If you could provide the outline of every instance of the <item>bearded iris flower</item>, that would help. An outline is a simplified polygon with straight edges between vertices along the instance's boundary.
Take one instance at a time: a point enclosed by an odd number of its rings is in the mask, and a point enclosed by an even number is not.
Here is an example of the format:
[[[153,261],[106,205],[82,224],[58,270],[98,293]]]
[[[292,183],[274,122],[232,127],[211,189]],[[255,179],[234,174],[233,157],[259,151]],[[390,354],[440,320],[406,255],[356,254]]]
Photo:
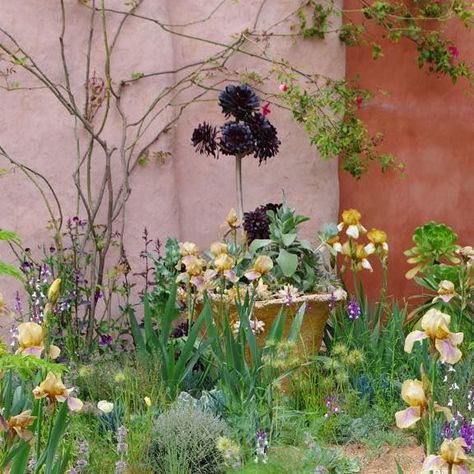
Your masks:
[[[273,261],[269,256],[261,255],[257,257],[251,270],[245,273],[244,275],[248,280],[252,281],[260,278],[264,275],[270,272],[273,268]]]
[[[49,303],[54,306],[56,305],[60,295],[61,283],[61,279],[57,278],[53,282],[49,288],[48,292],[47,297]]]
[[[349,240],[341,245],[338,241],[333,245],[333,249],[337,252],[340,252],[351,261],[354,266],[354,270],[360,270],[363,268],[368,270],[372,272],[373,269],[367,257],[375,252],[375,248],[369,244],[365,246],[361,244],[355,244]]]
[[[67,402],[68,406],[71,411],[80,411],[83,405],[82,401],[72,396],[71,395],[75,388],[66,388],[62,382],[61,377],[49,372],[45,380],[44,380],[33,390],[33,394],[36,399],[48,398],[50,402],[54,404],[57,402]]]
[[[437,470],[443,471],[446,467],[449,473],[456,474],[468,474],[471,472],[469,465],[473,464],[474,460],[466,455],[465,449],[467,446],[465,440],[460,437],[453,440],[444,440],[440,447],[439,455],[429,455],[425,460],[423,466],[423,472],[428,473]]]
[[[226,222],[225,225],[227,225],[231,231],[235,231],[240,226],[242,222],[240,221],[235,209],[232,208],[229,212],[226,218]]]
[[[426,339],[430,339],[434,347],[440,355],[440,360],[445,363],[453,365],[461,359],[462,353],[457,346],[462,343],[464,335],[462,332],[456,333],[450,332],[449,327],[451,320],[451,316],[440,311],[433,307],[426,313],[421,320],[421,326],[422,330],[415,330],[408,334],[405,341],[405,352],[411,353],[414,343]]]
[[[428,406],[428,398],[425,392],[423,381],[409,379],[403,382],[401,392],[401,397],[409,406],[407,409],[396,412],[395,417],[397,427],[403,429],[410,428],[416,424],[421,418],[427,414]],[[448,422],[452,420],[452,415],[449,409],[445,407],[442,407],[435,403],[434,406],[435,411],[444,413]]]
[[[360,224],[361,218],[361,213],[356,209],[349,209],[342,212],[342,222],[338,224],[338,230],[341,231],[347,226],[346,234],[354,239],[358,239],[360,234],[367,232],[365,228]]]
[[[376,228],[372,228],[367,234],[367,238],[370,242],[369,246],[375,250],[381,249],[385,253],[387,253],[389,249],[387,241],[387,235],[385,231]]]
[[[228,252],[228,248],[227,244],[219,241],[214,241],[210,246],[210,252],[213,257],[217,257],[223,254],[227,254]]]
[[[433,302],[441,300],[445,303],[449,303],[449,302],[453,297],[458,296],[455,290],[454,283],[448,280],[442,280],[438,286],[438,296],[433,299]]]
[[[33,433],[27,429],[30,425],[32,425],[36,418],[35,416],[31,416],[31,410],[26,410],[17,415],[11,417],[7,422],[0,413],[0,430],[8,432],[10,438],[13,438],[15,435],[28,443],[33,437]]]
[[[195,243],[186,241],[187,242],[180,242],[179,245],[180,255],[183,257],[190,255],[198,255],[199,251],[198,247]]]
[[[19,325],[18,328],[18,341],[19,347],[17,351],[17,354],[31,355],[35,357],[40,358],[45,348],[45,334],[42,326],[33,322],[27,322]],[[49,345],[49,358],[54,360],[60,355],[60,349],[54,345]]]
[[[181,270],[181,266],[184,265],[185,271],[179,274],[176,280],[177,283],[184,281],[188,281],[198,288],[203,288],[203,283],[202,274],[205,263],[201,258],[195,255],[185,255],[180,261],[176,267]]]
[[[113,411],[114,405],[112,402],[109,402],[105,400],[102,400],[97,403],[97,407],[102,413],[107,414],[111,413]]]
[[[235,262],[234,258],[233,258],[226,253],[222,253],[214,258],[213,263],[214,269],[208,269],[205,273],[205,278],[207,281],[211,281],[219,276],[224,276],[228,280],[232,282],[236,282],[237,278],[236,274],[234,270]]]

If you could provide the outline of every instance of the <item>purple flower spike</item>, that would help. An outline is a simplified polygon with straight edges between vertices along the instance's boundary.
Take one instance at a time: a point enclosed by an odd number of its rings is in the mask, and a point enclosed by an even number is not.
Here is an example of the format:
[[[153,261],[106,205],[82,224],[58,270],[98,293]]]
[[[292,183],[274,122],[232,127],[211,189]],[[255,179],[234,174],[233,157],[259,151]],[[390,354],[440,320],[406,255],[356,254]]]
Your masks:
[[[349,319],[353,321],[358,320],[361,315],[361,309],[359,304],[355,298],[351,298],[347,306],[347,311]]]

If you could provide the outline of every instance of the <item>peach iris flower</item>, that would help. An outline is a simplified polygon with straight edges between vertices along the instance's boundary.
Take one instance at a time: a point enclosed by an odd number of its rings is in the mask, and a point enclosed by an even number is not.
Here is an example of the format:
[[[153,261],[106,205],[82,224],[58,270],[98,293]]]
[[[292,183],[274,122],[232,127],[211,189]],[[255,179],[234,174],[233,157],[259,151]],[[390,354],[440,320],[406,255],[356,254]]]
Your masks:
[[[466,455],[464,448],[468,448],[466,442],[461,436],[453,440],[444,440],[440,447],[439,455],[429,455],[425,460],[423,466],[423,473],[430,473],[434,471],[444,472],[447,468],[453,474],[469,474],[471,471],[468,464],[472,464],[474,460]]]
[[[426,339],[430,339],[434,345],[440,356],[441,361],[452,365],[458,362],[462,358],[462,353],[457,346],[462,343],[464,336],[462,332],[456,333],[450,332],[449,327],[451,319],[450,315],[444,313],[432,307],[421,319],[421,326],[422,330],[416,330],[407,335],[405,342],[405,351],[411,353],[414,343]]]
[[[66,388],[62,382],[61,377],[49,372],[45,380],[44,380],[33,390],[33,394],[36,399],[48,398],[52,403],[61,402],[67,402],[69,409],[73,411],[81,411],[83,404],[83,402],[77,398],[71,396],[71,394],[74,390],[74,388]]]
[[[421,381],[409,379],[403,382],[402,386],[401,395],[402,399],[410,406],[407,409],[399,411],[395,414],[396,423],[397,427],[403,429],[410,428],[416,424],[424,415],[428,407],[428,399]],[[434,405],[435,411],[444,413],[449,422],[452,418],[452,414],[448,408],[439,406],[435,403]]]
[[[18,341],[19,347],[16,353],[20,353],[28,355],[32,355],[38,358],[40,358],[45,348],[44,334],[44,330],[42,326],[33,322],[27,322],[19,325],[18,328]],[[50,345],[49,350],[49,358],[54,360],[60,355],[60,349],[54,345]]]

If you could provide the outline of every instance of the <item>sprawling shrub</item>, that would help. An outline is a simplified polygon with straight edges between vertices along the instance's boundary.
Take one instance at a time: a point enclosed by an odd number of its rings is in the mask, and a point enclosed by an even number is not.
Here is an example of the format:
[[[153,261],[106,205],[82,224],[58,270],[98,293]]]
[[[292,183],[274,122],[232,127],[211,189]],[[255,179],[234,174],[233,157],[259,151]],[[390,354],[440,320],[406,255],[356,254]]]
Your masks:
[[[227,432],[227,424],[210,413],[197,409],[182,406],[178,406],[163,413],[157,418],[152,440],[148,451],[153,472],[160,474],[216,474],[224,472],[224,459],[216,447],[216,440]]]

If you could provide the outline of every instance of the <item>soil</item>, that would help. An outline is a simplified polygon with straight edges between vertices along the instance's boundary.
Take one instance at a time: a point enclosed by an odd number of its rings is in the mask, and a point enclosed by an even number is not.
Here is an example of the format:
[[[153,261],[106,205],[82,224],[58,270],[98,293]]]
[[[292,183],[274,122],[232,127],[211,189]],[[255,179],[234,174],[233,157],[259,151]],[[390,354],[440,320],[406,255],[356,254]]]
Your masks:
[[[361,474],[397,474],[396,462],[398,461],[403,470],[403,474],[420,474],[422,471],[422,464],[424,457],[424,452],[422,447],[415,445],[411,445],[400,447],[394,447],[386,446],[382,447],[378,453],[368,450],[365,446],[352,444],[338,447],[349,457],[357,458],[362,462],[363,466]]]

